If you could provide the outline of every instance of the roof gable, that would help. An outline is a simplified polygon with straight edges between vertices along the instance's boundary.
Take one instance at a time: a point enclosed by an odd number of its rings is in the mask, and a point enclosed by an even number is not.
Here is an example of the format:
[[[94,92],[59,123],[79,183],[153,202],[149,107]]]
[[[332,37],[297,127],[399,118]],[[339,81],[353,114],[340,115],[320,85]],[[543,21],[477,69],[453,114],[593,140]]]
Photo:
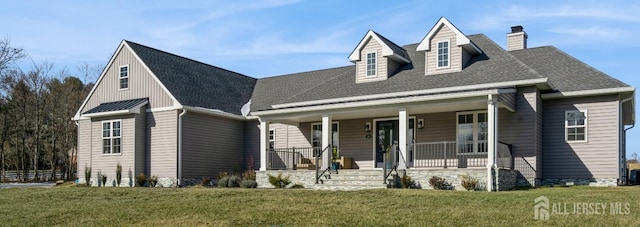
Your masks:
[[[381,44],[382,48],[382,56],[391,58],[399,62],[405,63],[409,63],[411,61],[407,57],[406,51],[401,47],[382,36],[372,30],[369,30],[350,55],[348,59],[353,62],[361,60],[361,51],[365,46],[367,42],[371,39],[375,39],[379,43]]]
[[[445,17],[441,17],[431,29],[419,44],[416,49],[418,51],[429,51],[430,49],[432,39],[443,26],[446,26],[452,31],[456,34],[456,42],[458,46],[462,46],[466,50],[473,54],[478,54],[483,52],[475,45],[471,42],[469,38],[465,35],[456,27],[449,21]]]

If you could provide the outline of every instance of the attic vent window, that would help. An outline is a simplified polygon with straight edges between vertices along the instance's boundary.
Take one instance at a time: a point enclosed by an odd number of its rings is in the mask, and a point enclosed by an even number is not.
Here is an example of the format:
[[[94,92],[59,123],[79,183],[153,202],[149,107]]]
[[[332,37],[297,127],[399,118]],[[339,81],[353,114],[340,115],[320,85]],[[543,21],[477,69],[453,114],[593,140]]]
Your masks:
[[[448,68],[449,66],[449,41],[442,41],[437,43],[438,47],[438,68]]]
[[[128,66],[121,66],[120,69],[119,83],[119,87],[121,90],[124,89],[128,89],[129,80],[128,82],[129,77],[128,72]]]
[[[377,61],[376,56],[376,52],[369,52],[371,53],[367,53],[367,62],[366,66],[367,68],[367,72],[366,76],[368,77],[371,77],[376,76],[376,67]]]

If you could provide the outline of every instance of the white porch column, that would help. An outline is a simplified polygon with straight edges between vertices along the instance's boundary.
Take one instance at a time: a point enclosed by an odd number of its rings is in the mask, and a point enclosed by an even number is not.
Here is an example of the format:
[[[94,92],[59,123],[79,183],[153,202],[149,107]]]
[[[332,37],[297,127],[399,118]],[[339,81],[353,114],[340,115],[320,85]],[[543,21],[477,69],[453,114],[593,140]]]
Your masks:
[[[403,108],[399,110],[399,144],[400,153],[399,151],[400,156],[399,158],[398,169],[402,170],[406,169],[407,151],[407,145],[408,117],[407,110]]]
[[[492,191],[494,190],[493,186],[494,182],[492,170],[496,168],[496,162],[498,139],[498,95],[488,95],[487,108],[487,113],[488,135],[487,148],[488,146],[487,179],[487,190]]]
[[[260,122],[260,171],[266,171],[267,169],[267,157],[268,153],[267,151],[269,147],[269,122],[261,119]]]
[[[322,169],[330,168],[332,155],[332,117],[329,115],[323,115],[322,118],[322,141],[323,157],[323,167]],[[327,150],[323,150],[328,147],[329,147]]]

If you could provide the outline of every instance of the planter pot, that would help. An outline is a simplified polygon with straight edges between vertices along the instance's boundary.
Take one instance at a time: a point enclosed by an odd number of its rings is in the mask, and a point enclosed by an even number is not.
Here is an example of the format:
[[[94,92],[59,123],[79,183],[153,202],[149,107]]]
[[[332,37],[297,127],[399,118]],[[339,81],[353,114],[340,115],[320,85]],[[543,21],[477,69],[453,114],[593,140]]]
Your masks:
[[[333,162],[331,166],[332,171],[333,170],[335,170],[339,169],[340,164],[337,162]]]

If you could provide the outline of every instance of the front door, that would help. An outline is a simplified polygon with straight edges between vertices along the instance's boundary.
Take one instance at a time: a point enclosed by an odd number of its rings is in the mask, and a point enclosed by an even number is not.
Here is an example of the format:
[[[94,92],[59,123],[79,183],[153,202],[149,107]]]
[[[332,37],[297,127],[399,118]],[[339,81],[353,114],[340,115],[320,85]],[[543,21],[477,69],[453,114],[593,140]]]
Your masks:
[[[384,163],[385,157],[388,158],[394,157],[395,158],[394,162],[398,162],[398,155],[391,155],[391,151],[394,149],[394,145],[398,146],[399,142],[399,120],[387,120],[385,121],[376,121],[375,142],[375,158],[376,168],[382,168]],[[408,129],[407,136],[408,136],[407,140],[409,144],[413,143],[414,133],[414,119],[409,119]],[[407,153],[409,163],[412,162],[412,150],[408,150]],[[410,148],[413,146],[409,146]]]

